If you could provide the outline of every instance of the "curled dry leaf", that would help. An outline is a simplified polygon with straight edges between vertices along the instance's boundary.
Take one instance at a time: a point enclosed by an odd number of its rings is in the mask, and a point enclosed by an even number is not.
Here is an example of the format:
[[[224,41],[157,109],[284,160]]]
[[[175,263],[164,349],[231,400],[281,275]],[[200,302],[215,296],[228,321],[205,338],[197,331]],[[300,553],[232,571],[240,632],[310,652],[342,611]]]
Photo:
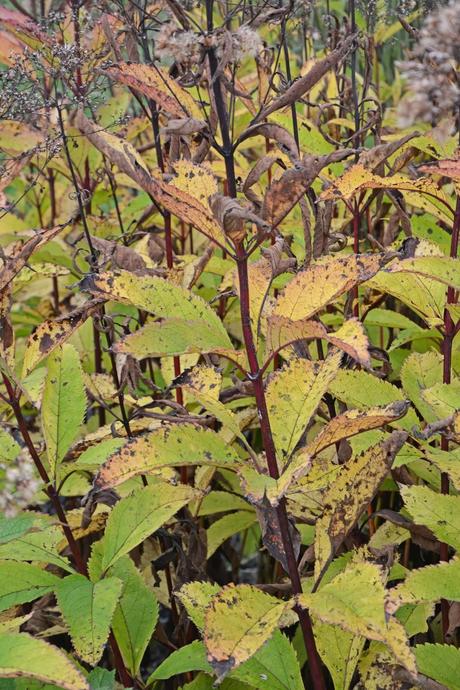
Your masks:
[[[226,236],[230,238],[235,244],[240,244],[246,236],[246,223],[254,223],[258,229],[267,234],[270,230],[270,226],[261,218],[248,209],[241,206],[236,199],[216,193],[209,197],[209,201],[212,212],[222,228]]]
[[[287,90],[270,104],[261,110],[256,119],[257,120],[262,120],[275,111],[292,104],[304,96],[316,84],[326,75],[328,71],[337,65],[347,54],[352,48],[357,38],[357,34],[352,34],[347,37],[339,46],[323,59],[317,62],[307,74],[295,80]]]

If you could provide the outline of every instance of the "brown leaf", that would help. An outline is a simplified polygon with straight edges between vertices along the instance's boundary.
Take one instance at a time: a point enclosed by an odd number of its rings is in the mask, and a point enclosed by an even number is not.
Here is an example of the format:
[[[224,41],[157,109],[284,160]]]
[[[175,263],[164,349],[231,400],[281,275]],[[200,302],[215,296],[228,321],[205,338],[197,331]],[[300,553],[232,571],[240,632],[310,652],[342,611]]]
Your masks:
[[[460,180],[460,156],[457,152],[457,158],[444,159],[422,165],[417,168],[424,173],[441,175],[456,180]]]
[[[347,37],[339,46],[323,59],[317,62],[307,74],[294,81],[284,94],[275,99],[271,104],[261,110],[256,119],[262,120],[272,113],[286,106],[296,102],[302,97],[336,65],[344,58],[351,49],[357,38],[357,34],[352,34]]]
[[[241,206],[236,199],[219,194],[213,194],[208,201],[215,217],[223,229],[224,233],[236,244],[241,243],[246,235],[246,223],[254,223],[258,228],[264,232],[269,232],[270,228],[264,220],[248,209]]]
[[[263,543],[272,557],[280,563],[285,571],[289,572],[288,564],[284,548],[281,531],[278,518],[277,509],[270,505],[265,500],[265,505],[261,506],[256,506],[256,512],[261,528]],[[288,518],[289,526],[289,530],[296,560],[297,560],[300,553],[300,547],[301,543],[300,534],[296,528],[294,522]]]

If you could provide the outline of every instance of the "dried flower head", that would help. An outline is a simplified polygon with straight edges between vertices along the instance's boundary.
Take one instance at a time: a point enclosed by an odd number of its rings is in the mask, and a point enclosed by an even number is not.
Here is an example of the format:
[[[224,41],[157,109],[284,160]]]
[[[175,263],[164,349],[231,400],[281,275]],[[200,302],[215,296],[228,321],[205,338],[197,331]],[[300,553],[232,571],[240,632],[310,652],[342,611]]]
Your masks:
[[[410,92],[400,105],[398,112],[401,126],[407,126],[416,121],[423,121],[433,124],[443,117],[457,111],[460,105],[460,49],[458,41],[460,30],[460,2],[454,1],[427,16],[420,33],[418,42],[409,59],[399,64],[402,74],[407,80]]]
[[[203,38],[198,34],[192,31],[186,31],[178,29],[177,25],[172,22],[169,22],[162,25],[161,29],[156,36],[155,47],[156,54],[158,58],[172,61],[188,67],[199,64],[202,59],[203,49]]]
[[[6,517],[12,517],[22,508],[26,507],[33,499],[39,487],[39,483],[35,476],[35,471],[32,459],[27,449],[23,449],[19,454],[14,462],[8,463],[1,463],[0,468],[3,472],[3,485],[0,491],[0,508]]]

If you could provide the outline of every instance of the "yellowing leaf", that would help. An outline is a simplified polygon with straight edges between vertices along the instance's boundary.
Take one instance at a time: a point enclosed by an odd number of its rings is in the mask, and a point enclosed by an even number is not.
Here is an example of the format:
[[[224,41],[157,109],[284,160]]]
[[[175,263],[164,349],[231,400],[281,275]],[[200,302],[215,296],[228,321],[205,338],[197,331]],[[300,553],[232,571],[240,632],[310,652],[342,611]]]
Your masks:
[[[415,661],[409,647],[407,637],[401,624],[393,618],[387,620],[385,612],[385,589],[381,570],[378,565],[364,561],[350,563],[345,570],[334,577],[332,581],[325,584],[315,593],[298,595],[299,604],[307,608],[324,623],[336,625],[354,634],[382,642],[389,647],[399,662],[412,672],[416,672]]]
[[[344,402],[350,407],[365,410],[373,407],[376,401],[384,405],[399,401],[404,403],[404,397],[399,389],[390,383],[382,380],[369,373],[362,371],[340,369],[330,385],[330,392],[340,400]],[[414,410],[409,409],[406,414],[400,421],[396,422],[395,426],[411,431],[414,426],[418,426],[419,422]]]
[[[159,428],[148,435],[131,440],[111,455],[101,468],[95,480],[95,485],[99,488],[115,486],[131,477],[145,473],[150,473],[164,467],[173,467],[187,465],[206,465],[230,467],[238,463],[238,455],[228,446],[223,438],[211,430],[200,428],[191,424],[175,424]]]
[[[330,446],[345,438],[349,438],[361,432],[376,428],[382,427],[386,424],[393,422],[405,415],[410,404],[406,401],[397,401],[382,407],[376,407],[361,411],[359,410],[348,410],[332,419],[307,446],[305,450],[310,456],[313,456]]]
[[[356,164],[351,167],[339,178],[321,195],[321,199],[331,199],[340,198],[349,199],[360,190],[367,189],[396,189],[401,192],[406,192],[406,197],[409,203],[439,215],[448,222],[452,220],[452,214],[446,210],[447,199],[443,191],[431,180],[427,178],[419,178],[414,180],[399,174],[386,177],[382,177],[373,173],[361,164]]]
[[[420,275],[443,283],[456,289],[460,289],[460,259],[442,256],[415,256],[417,257],[400,260],[394,260],[383,269],[390,273],[406,273]]]
[[[325,360],[317,363],[304,359],[294,359],[270,377],[266,390],[266,397],[273,437],[280,461],[284,465],[287,458],[291,455],[305,430],[308,423],[314,414],[323,396],[340,367],[341,353],[335,352]]]
[[[455,558],[448,562],[442,562],[436,565],[427,566],[410,571],[404,581],[390,590],[387,610],[391,613],[405,604],[416,604],[424,602],[436,602],[443,598],[455,601],[460,601],[460,558]]]
[[[142,488],[117,503],[110,514],[103,537],[100,543],[102,550],[102,570],[105,571],[109,568],[121,557],[126,554],[159,528],[196,495],[193,489],[186,485],[175,486],[164,482],[158,482]]]
[[[170,318],[160,322],[150,322],[135,332],[124,337],[115,344],[114,351],[121,353],[128,353],[140,359],[148,357],[158,357],[196,353],[205,353],[219,351],[228,349],[231,353],[232,345],[226,332],[221,328],[215,329],[215,323],[211,324],[203,320],[183,320]]]
[[[176,118],[182,118],[187,115],[198,119],[202,118],[201,110],[189,93],[170,77],[165,69],[153,65],[120,62],[104,69],[104,73],[113,80],[126,85],[156,101],[160,107]]]
[[[206,611],[205,618],[205,632],[204,637],[209,660],[219,679],[223,679],[229,672],[251,657],[269,638],[278,625],[280,619],[287,607],[286,603],[279,600],[249,585],[228,585],[213,597]]]
[[[421,392],[423,399],[434,409],[437,414],[438,418],[445,418],[455,414],[459,410],[460,404],[460,379],[456,376],[449,384],[445,383],[438,383],[427,389]]]
[[[208,582],[203,582],[195,581],[183,585],[176,596],[185,608],[189,617],[200,631],[203,631],[205,626],[205,611],[213,596],[217,594],[222,589],[219,585]]]
[[[138,276],[127,271],[122,271],[114,273],[104,273],[85,278],[82,284],[83,289],[102,295],[106,298],[131,304],[156,316],[168,319],[178,319],[186,321],[205,322],[210,330],[215,333],[214,338],[220,338],[231,348],[232,346],[224,327],[215,311],[200,297],[167,280],[153,276]]]
[[[60,463],[75,439],[82,423],[86,409],[86,398],[80,361],[78,354],[74,347],[69,344],[65,344],[52,353],[48,361],[48,368],[43,395],[41,417],[51,474],[55,481],[59,482]]]
[[[367,504],[371,501],[381,482],[389,470],[396,454],[402,446],[406,439],[406,434],[402,432],[395,432],[384,442],[371,447],[360,455],[351,459],[344,464],[339,475],[326,491],[323,498],[325,510],[321,519],[317,524],[315,547],[315,577],[318,579],[333,556],[337,546],[341,544],[348,533],[353,527]],[[318,543],[318,552],[316,552],[316,543]]]
[[[353,287],[369,279],[379,271],[381,258],[377,255],[350,255],[348,256],[328,256],[313,263],[306,269],[300,272],[291,280],[278,297],[272,315],[287,317],[293,321],[309,318]]]
[[[365,638],[353,634],[337,626],[333,626],[317,621],[314,624],[314,630],[315,640],[319,654],[327,667],[332,677],[334,684],[334,690],[348,690],[360,656],[365,643]]]
[[[24,633],[2,633],[0,637],[0,678],[34,678],[45,683],[56,685],[67,690],[89,690],[89,685],[83,676],[66,655],[53,645]]]
[[[84,305],[70,314],[66,314],[53,321],[46,320],[40,323],[28,339],[23,359],[22,377],[25,378],[37,365],[41,361],[60,345],[63,345],[74,332],[77,329],[100,307],[100,303],[95,300]]]
[[[76,574],[65,577],[60,583],[56,589],[58,603],[69,629],[75,650],[79,657],[88,663],[93,665],[97,664],[103,652],[103,647],[107,640],[109,633],[111,620],[122,590],[122,581],[114,577],[107,578],[95,584],[91,582],[84,576]]]
[[[460,549],[460,533],[458,529],[460,522],[460,496],[440,495],[425,486],[401,486],[400,491],[406,508],[416,524],[424,526],[431,530],[438,539],[454,547],[456,550]]]
[[[413,353],[408,356],[401,369],[401,380],[404,390],[417,408],[425,420],[430,423],[435,421],[437,417],[432,408],[423,398],[423,391],[442,381],[442,356],[438,353],[432,351],[424,353]]]
[[[323,339],[342,350],[365,367],[370,367],[369,342],[362,323],[356,319],[349,319],[335,332],[328,332],[320,321],[304,320],[293,321],[286,317],[273,315],[268,318],[267,347],[268,353],[274,353],[287,345],[299,340]]]

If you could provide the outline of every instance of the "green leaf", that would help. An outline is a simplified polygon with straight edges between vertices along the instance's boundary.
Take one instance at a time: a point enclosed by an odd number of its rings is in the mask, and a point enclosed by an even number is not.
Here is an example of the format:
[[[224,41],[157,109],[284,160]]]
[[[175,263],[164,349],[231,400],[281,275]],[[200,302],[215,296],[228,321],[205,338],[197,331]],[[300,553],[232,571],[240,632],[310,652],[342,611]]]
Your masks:
[[[429,644],[415,646],[415,654],[419,671],[424,675],[429,677],[451,690],[460,690],[460,650],[452,645]]]
[[[32,564],[10,561],[4,561],[0,563],[0,611],[3,611],[15,605],[31,601],[40,597],[50,592],[61,581],[56,576]]]
[[[83,287],[93,292],[102,294],[111,300],[125,302],[164,319],[177,319],[187,322],[204,322],[215,335],[221,338],[224,347],[232,348],[231,342],[220,319],[216,313],[202,298],[183,288],[167,280],[154,276],[141,276],[125,271],[104,273],[85,279]]]
[[[35,516],[30,513],[23,513],[16,516],[9,518],[2,515],[0,517],[0,545],[19,538],[28,532],[35,522]]]
[[[210,558],[224,541],[233,535],[247,529],[257,522],[257,517],[254,511],[248,510],[239,511],[226,515],[212,523],[206,532],[207,536],[207,558]]]
[[[316,621],[314,624],[314,632],[317,648],[323,662],[328,669],[332,677],[335,690],[349,690],[352,678],[365,643],[365,637],[355,635],[338,627]]]
[[[115,670],[110,671],[104,668],[96,667],[89,673],[88,678],[91,690],[115,690]]]
[[[460,533],[458,529],[460,522],[460,496],[441,495],[424,486],[401,486],[400,491],[406,508],[416,524],[428,527],[438,539],[452,546],[457,550],[460,549]]]
[[[350,370],[340,369],[329,388],[333,396],[346,403],[349,407],[363,410],[374,407],[376,402],[380,405],[387,405],[391,403],[404,400],[405,398],[399,389],[390,383],[382,380],[371,374],[361,370]],[[395,426],[411,431],[414,426],[419,426],[419,422],[414,410],[409,409],[406,415],[401,420],[391,423]]]
[[[293,647],[288,638],[276,629],[270,639],[249,659],[231,673],[229,678],[236,678],[260,690],[262,687],[266,690],[302,690],[304,686],[297,657]]]
[[[233,349],[227,333],[222,329],[216,329],[215,324],[211,324],[203,320],[185,320],[169,318],[161,322],[149,323],[133,333],[123,338],[114,346],[114,350],[119,353],[128,353],[139,359],[195,353],[207,353],[222,349]]]
[[[460,288],[460,259],[442,256],[432,256],[418,256],[411,258],[400,260],[395,260],[386,266],[384,270],[390,273],[408,273],[423,276],[440,282],[453,287],[458,291]]]
[[[250,585],[240,585],[236,586],[232,584],[225,587],[212,598],[205,614],[205,633],[204,637],[208,655],[208,659],[217,675],[218,679],[222,679],[231,671],[236,668],[253,655],[271,636],[288,605]]]
[[[212,675],[212,668],[206,658],[206,649],[202,640],[196,640],[191,643],[176,650],[169,655],[150,676],[147,681],[147,686],[156,680],[166,680],[176,675],[192,671],[204,671]]]
[[[69,449],[76,437],[85,414],[86,406],[86,396],[79,356],[74,347],[67,343],[53,352],[48,359],[48,368],[43,395],[41,415],[43,431],[46,444],[51,476],[57,484],[59,480],[59,464]]]
[[[56,565],[73,574],[74,571],[66,557],[60,555],[59,550],[59,545],[63,540],[64,536],[60,527],[56,525],[48,525],[42,530],[29,532],[18,538],[12,540],[5,544],[0,544],[0,559],[5,559],[17,561],[36,561]]]
[[[391,589],[389,599],[389,610],[393,611],[405,604],[415,604],[425,602],[436,602],[443,598],[455,601],[460,601],[460,558],[455,558],[448,562],[442,562],[436,565],[428,566],[411,571],[403,582]]]
[[[442,356],[435,352],[421,353],[412,353],[405,361],[401,369],[401,380],[404,390],[413,403],[428,423],[432,423],[437,418],[431,406],[427,404],[422,396],[422,392],[442,380]]]
[[[57,601],[68,627],[77,654],[85,661],[93,665],[97,664],[102,655],[104,645],[108,638],[112,617],[122,590],[122,581],[112,577],[100,581],[94,584],[82,575],[76,574],[65,577],[56,589]]]
[[[266,387],[266,397],[272,431],[275,444],[279,457],[285,461],[291,455],[315,412],[323,396],[339,369],[342,353],[336,352],[321,363],[315,363],[305,359],[294,359],[271,376]]]
[[[454,378],[450,384],[444,383],[438,383],[430,388],[422,392],[423,399],[435,410],[438,419],[443,419],[457,412],[460,405],[460,378]]]
[[[120,500],[113,509],[108,519],[104,535],[101,541],[103,545],[102,566],[103,571],[107,571],[117,560],[130,551],[159,528],[195,496],[194,490],[188,486],[184,485],[174,486],[163,482],[159,482],[138,490],[129,496]]]
[[[151,433],[128,442],[120,449],[111,455],[101,468],[95,480],[97,488],[106,488],[114,486],[134,476],[151,472],[163,467],[171,467],[189,465],[206,465],[230,467],[238,463],[238,456],[226,442],[224,438],[211,430],[197,427],[191,424],[173,424],[169,426],[160,427]]]
[[[118,560],[109,572],[110,576],[120,579],[124,585],[122,594],[115,611],[112,623],[112,628],[126,666],[133,676],[137,676],[143,656],[157,624],[159,613],[159,607],[155,594],[145,583],[141,575],[130,558],[126,556]]]
[[[10,434],[5,431],[4,429],[0,428],[0,457],[2,460],[2,462],[9,462],[14,460],[17,456],[21,450],[19,445]]]
[[[5,633],[0,635],[0,678],[17,678],[21,677],[34,678],[41,681],[54,684],[67,690],[89,690],[89,685],[81,674],[64,653],[46,642],[23,633]]]
[[[424,603],[416,605],[408,604],[401,606],[396,613],[396,617],[404,626],[404,627],[409,638],[419,633],[426,633],[428,630],[428,619],[434,615],[434,605],[430,603]]]

